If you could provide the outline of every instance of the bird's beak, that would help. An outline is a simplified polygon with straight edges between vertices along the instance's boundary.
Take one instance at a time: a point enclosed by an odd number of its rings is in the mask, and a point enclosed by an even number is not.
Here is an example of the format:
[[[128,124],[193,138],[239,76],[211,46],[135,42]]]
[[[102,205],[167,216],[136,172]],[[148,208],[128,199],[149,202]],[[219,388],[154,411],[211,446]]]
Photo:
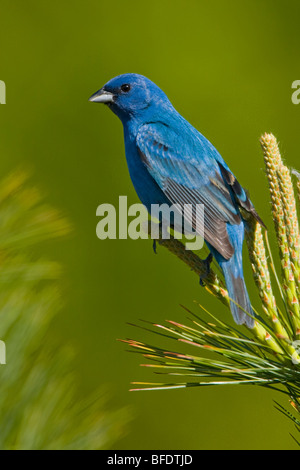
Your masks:
[[[91,102],[102,103],[106,104],[111,103],[114,101],[114,97],[113,93],[111,93],[102,89],[100,89],[89,98],[90,103]]]

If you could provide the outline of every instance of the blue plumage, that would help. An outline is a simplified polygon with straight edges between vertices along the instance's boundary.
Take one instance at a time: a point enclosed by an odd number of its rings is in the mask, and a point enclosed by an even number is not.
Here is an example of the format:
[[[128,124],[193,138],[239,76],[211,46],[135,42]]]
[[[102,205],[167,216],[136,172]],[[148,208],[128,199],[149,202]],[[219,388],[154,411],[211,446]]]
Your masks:
[[[139,198],[150,212],[151,204],[204,204],[204,238],[210,250],[222,269],[230,297],[235,301],[231,303],[231,310],[235,321],[239,324],[246,323],[249,328],[254,327],[254,320],[246,312],[253,314],[243,275],[242,249],[244,236],[244,222],[240,212],[241,208],[251,213],[258,221],[262,223],[246,193],[213,145],[176,111],[163,91],[147,78],[136,74],[124,74],[113,79],[91,97],[90,101],[106,103],[123,122],[126,157],[131,178]]]

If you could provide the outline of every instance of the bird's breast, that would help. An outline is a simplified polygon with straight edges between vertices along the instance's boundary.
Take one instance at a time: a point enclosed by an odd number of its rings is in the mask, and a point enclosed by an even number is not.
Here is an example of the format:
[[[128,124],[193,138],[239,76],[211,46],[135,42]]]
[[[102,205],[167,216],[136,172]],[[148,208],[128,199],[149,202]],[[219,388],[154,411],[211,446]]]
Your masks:
[[[168,200],[158,185],[150,174],[140,157],[136,144],[129,139],[125,140],[125,150],[127,163],[130,176],[136,192],[140,200],[147,208],[149,213],[151,210],[151,204],[158,204],[160,205],[165,203],[170,204]]]

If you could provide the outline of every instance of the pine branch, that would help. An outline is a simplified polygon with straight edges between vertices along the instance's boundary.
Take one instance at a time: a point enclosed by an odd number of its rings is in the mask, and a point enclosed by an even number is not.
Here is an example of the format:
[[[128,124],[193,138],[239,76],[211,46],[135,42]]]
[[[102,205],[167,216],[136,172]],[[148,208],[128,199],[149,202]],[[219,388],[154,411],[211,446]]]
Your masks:
[[[176,342],[176,348],[168,350],[155,345],[133,340],[124,341],[131,349],[137,351],[151,362],[143,365],[152,369],[158,374],[172,376],[172,381],[166,382],[144,383],[134,382],[138,387],[131,390],[155,390],[233,384],[254,384],[279,391],[290,398],[290,402],[298,418],[277,403],[277,409],[293,420],[299,432],[300,428],[300,310],[299,303],[300,241],[298,217],[291,172],[282,161],[278,144],[273,134],[265,134],[260,138],[262,147],[270,193],[272,215],[280,260],[280,274],[278,274],[268,240],[267,232],[263,233],[261,226],[244,214],[246,223],[246,240],[254,278],[261,304],[255,320],[255,327],[249,331],[246,326],[235,327],[213,315],[201,306],[200,314],[185,309],[189,314],[188,323],[168,322],[162,325],[152,324],[145,329]],[[172,238],[169,240],[160,240],[160,244],[166,248],[184,262],[199,276],[203,274],[206,264],[197,255],[186,250],[183,244]],[[222,280],[212,271],[206,281],[206,289],[229,308],[228,294]],[[180,345],[189,345],[191,354],[178,350]],[[274,278],[280,295],[275,294]],[[300,195],[300,184],[298,179],[297,190]],[[294,172],[298,178],[300,173]],[[211,353],[208,358],[207,351]]]
[[[126,425],[129,419],[128,409],[107,410],[107,393],[102,389],[96,390],[92,396],[87,396],[85,400],[79,399],[78,394],[79,381],[74,367],[76,358],[71,348],[54,339],[51,325],[52,319],[63,310],[63,295],[61,286],[64,274],[61,266],[57,263],[38,256],[38,252],[42,252],[43,241],[66,236],[70,231],[70,224],[62,214],[45,204],[40,193],[27,182],[28,175],[22,171],[11,174],[0,185],[0,338],[5,342],[7,353],[7,364],[0,366],[0,449],[30,450],[45,449],[98,449],[107,448],[126,432]],[[39,242],[39,250],[35,249]]]

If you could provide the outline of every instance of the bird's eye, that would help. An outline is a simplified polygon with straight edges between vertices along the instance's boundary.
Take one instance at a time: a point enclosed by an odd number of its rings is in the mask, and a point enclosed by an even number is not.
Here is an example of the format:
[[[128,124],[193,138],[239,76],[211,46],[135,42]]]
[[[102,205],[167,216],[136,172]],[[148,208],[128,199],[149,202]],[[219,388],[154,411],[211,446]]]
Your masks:
[[[121,87],[122,92],[127,93],[130,91],[131,87],[129,84],[123,84]]]

